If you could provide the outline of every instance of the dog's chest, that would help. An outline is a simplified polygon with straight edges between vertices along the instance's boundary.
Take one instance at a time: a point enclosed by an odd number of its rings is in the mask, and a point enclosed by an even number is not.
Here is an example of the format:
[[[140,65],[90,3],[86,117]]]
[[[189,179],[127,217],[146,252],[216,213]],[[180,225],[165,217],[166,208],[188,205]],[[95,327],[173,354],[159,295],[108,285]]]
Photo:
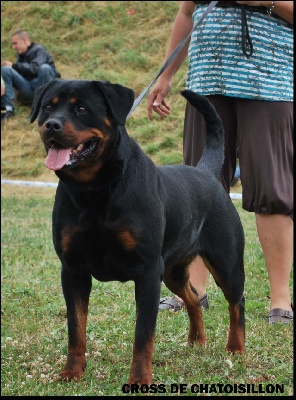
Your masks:
[[[65,224],[61,227],[55,229],[59,229],[54,233],[56,250],[62,262],[69,268],[89,271],[96,279],[104,281],[115,280],[125,281],[133,278],[137,268],[139,261],[136,249],[137,245],[135,237],[132,231],[127,227],[123,228],[120,224],[107,224],[97,217],[97,220],[93,215],[92,219],[77,220],[76,223]]]

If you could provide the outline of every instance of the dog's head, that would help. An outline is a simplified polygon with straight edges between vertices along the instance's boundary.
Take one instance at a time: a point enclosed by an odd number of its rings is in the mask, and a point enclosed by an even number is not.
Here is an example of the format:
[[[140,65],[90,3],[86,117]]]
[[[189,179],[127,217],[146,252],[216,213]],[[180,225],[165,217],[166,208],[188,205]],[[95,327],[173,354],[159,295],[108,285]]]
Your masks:
[[[66,80],[57,79],[36,89],[32,107],[31,122],[35,121],[39,113],[38,122],[40,135],[48,153],[46,161],[47,167],[55,171],[70,169],[72,174],[75,170],[102,163],[108,149],[114,140],[117,125],[123,126],[134,101],[134,92],[130,89],[117,84],[100,81]]]

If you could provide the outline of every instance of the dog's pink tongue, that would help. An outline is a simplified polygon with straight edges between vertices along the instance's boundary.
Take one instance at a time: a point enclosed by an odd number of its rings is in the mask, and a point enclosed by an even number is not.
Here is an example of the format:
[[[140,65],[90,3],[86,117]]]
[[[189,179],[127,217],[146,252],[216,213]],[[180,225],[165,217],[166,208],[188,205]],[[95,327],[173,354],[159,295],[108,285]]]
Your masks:
[[[62,148],[55,145],[53,145],[50,149],[47,156],[45,163],[48,168],[52,170],[58,170],[62,168],[68,162],[70,158],[71,150],[70,148]]]

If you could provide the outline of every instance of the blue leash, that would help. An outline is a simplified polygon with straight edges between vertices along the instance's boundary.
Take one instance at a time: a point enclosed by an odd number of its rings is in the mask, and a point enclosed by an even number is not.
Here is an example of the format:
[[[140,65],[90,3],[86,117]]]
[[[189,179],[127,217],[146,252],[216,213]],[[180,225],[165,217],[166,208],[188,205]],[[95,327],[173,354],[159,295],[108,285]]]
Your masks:
[[[219,1],[211,1],[211,2],[204,12],[193,27],[191,31],[177,46],[165,62],[155,77],[152,81],[142,92],[136,99],[134,102],[132,107],[127,116],[127,120],[129,118],[131,114],[139,104],[148,91],[158,78],[178,54],[184,46],[187,41],[191,36],[192,33],[197,27],[207,16],[216,5]]]

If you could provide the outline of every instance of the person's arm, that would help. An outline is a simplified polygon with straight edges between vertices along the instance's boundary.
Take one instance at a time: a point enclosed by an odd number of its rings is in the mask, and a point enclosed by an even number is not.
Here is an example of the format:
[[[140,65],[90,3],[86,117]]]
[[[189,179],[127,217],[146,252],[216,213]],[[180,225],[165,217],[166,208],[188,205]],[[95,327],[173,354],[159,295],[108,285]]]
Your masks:
[[[42,46],[38,45],[34,45],[34,47],[28,50],[28,53],[26,57],[27,61],[25,62],[17,60],[16,62],[12,64],[12,68],[16,70],[22,76],[27,79],[31,79],[37,76],[38,71],[42,65],[47,63],[48,57],[46,50]]]
[[[1,75],[1,95],[2,97],[5,93],[5,86],[4,81]]]
[[[293,25],[293,5],[294,1],[275,1],[274,4],[274,8],[273,6],[272,12],[291,24]],[[250,6],[263,6],[267,8],[268,9],[270,9],[272,5],[272,1],[237,1],[238,4],[242,4]]]
[[[12,65],[13,63],[7,60],[5,60],[0,64],[3,66],[7,66],[12,67]]]
[[[187,42],[179,53],[161,75],[150,93],[148,97],[148,118],[152,120],[152,110],[164,117],[170,114],[171,109],[165,99],[165,98],[171,87],[173,77],[183,63],[187,55],[190,39]],[[189,34],[193,27],[192,16],[195,6],[192,1],[182,1],[179,11],[174,22],[170,39],[165,58],[166,61],[178,44]]]

